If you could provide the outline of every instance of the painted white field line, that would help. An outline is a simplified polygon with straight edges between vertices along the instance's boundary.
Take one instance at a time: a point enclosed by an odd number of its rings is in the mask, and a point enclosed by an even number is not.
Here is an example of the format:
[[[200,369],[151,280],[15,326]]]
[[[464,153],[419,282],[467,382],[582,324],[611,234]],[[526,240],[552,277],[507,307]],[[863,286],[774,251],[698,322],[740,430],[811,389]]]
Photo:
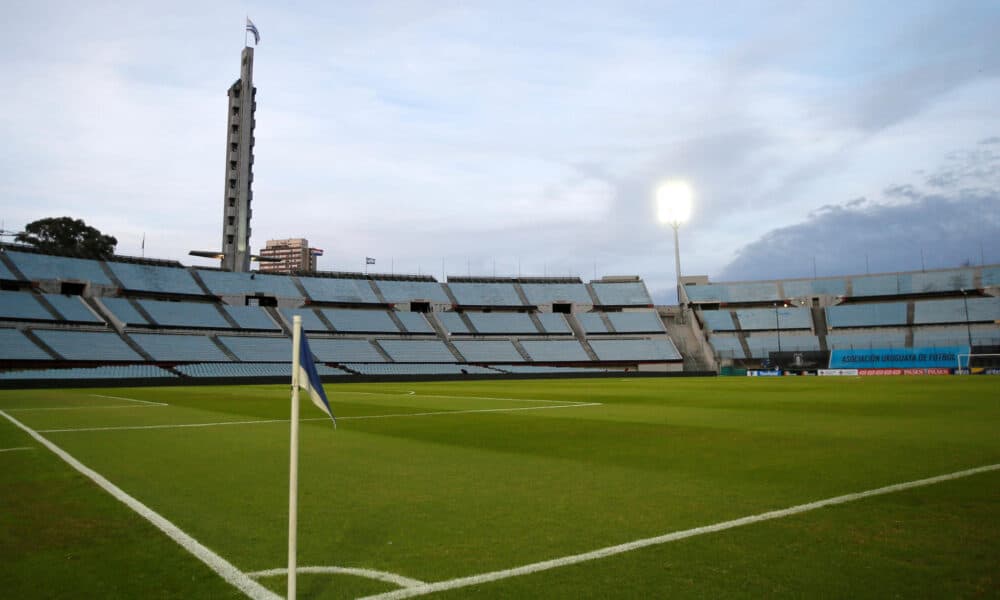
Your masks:
[[[265,420],[234,421],[199,423],[150,425],[138,426],[119,426],[47,429],[37,430],[41,433],[89,432],[100,431],[115,431],[190,428],[277,423],[288,423],[290,419],[271,419]],[[479,413],[508,412],[539,410],[548,410],[564,408],[581,408],[589,406],[600,406],[602,403],[585,403],[581,404],[510,408],[457,410],[414,413],[405,413],[346,416],[338,417],[338,421],[347,420],[359,420],[447,415]],[[300,422],[328,420],[328,417],[300,418]]]
[[[51,407],[18,407],[2,409],[8,412],[50,411],[57,410],[78,410],[101,409],[111,409],[128,408],[132,409],[139,408],[151,408],[160,406],[162,405],[139,405],[132,404],[128,405],[113,405],[91,406],[73,406]]]
[[[663,544],[687,538],[794,515],[834,505],[843,504],[875,496],[883,495],[993,471],[1000,470],[1000,464],[993,464],[942,475],[839,496],[787,508],[666,534],[588,552],[477,575],[437,582],[366,597],[362,600],[393,600],[424,595],[430,593],[466,587],[599,559],[651,546]]]
[[[388,572],[369,569],[329,566],[300,566],[295,569],[297,574],[343,574],[357,576],[391,583],[404,588],[427,585],[425,582]],[[262,578],[287,575],[288,568],[276,568],[267,570],[245,573],[250,577],[257,579]]]
[[[546,403],[574,405],[591,404],[581,401],[557,400],[525,398],[487,397],[460,395],[432,394],[417,394],[412,391],[406,393],[380,392],[339,391],[340,394],[372,395],[383,396],[415,396],[421,398],[468,399],[531,403]]]
[[[4,448],[0,449],[0,453],[4,452],[23,451],[27,451],[34,450],[34,448],[32,447],[15,447],[11,448]]]
[[[214,552],[183,531],[171,522],[136,499],[95,471],[86,466],[58,446],[5,412],[0,409],[0,414],[47,448],[76,470],[90,479],[105,491],[147,520],[186,550],[204,563],[229,583],[251,598],[265,600],[277,600],[281,598],[261,585]]]
[[[93,397],[113,399],[124,400],[142,404],[162,406],[168,406],[167,403],[156,402],[137,399],[131,398],[114,396],[94,394],[89,394],[89,396]]]

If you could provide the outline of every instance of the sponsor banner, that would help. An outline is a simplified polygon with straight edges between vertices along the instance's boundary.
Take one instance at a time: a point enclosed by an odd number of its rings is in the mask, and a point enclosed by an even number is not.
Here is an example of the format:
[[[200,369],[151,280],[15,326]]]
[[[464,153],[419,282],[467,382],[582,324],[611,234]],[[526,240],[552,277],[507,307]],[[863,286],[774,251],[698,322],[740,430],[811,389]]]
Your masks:
[[[1000,368],[993,368],[973,367],[970,372],[970,369],[956,369],[954,374],[961,375],[1000,375]]]
[[[910,368],[906,369],[892,368],[886,369],[859,369],[858,374],[862,376],[888,376],[911,375],[949,375],[952,370],[944,368]]]
[[[819,369],[817,373],[820,376],[858,376],[858,369]]]
[[[783,373],[781,371],[759,370],[747,370],[747,376],[756,377],[775,377],[782,376]]]
[[[888,376],[903,375],[903,370],[901,369],[859,369],[858,372],[859,376]]]
[[[957,365],[957,355],[969,353],[969,346],[951,346],[947,347],[927,347],[895,349],[838,349],[831,352],[829,369],[855,368],[862,369],[889,369],[952,368]]]

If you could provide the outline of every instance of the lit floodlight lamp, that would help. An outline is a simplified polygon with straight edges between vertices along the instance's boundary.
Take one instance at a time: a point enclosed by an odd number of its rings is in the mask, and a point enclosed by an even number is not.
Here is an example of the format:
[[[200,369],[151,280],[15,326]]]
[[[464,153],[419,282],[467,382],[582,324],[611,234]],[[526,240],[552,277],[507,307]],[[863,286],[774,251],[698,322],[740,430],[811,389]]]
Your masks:
[[[689,184],[683,181],[667,181],[660,185],[656,192],[656,196],[659,220],[663,223],[676,227],[688,221],[691,215],[693,200],[693,192]]]

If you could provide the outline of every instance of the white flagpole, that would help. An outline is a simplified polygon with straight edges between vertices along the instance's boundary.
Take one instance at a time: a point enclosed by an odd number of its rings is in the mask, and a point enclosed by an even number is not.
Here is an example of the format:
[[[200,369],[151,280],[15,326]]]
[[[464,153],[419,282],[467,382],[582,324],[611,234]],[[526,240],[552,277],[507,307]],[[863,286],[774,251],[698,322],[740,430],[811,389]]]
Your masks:
[[[301,316],[295,315],[293,319],[292,381],[291,410],[290,458],[289,481],[289,516],[288,549],[287,600],[294,600],[296,596],[297,539],[298,442],[299,422],[299,368],[300,360]]]

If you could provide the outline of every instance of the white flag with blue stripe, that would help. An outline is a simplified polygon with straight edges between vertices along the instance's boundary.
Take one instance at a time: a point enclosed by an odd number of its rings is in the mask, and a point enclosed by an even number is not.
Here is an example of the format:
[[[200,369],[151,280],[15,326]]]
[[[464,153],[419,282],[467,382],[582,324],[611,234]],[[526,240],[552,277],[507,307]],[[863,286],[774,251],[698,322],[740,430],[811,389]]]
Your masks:
[[[336,426],[336,419],[331,409],[314,363],[314,356],[311,351],[304,331],[300,335],[298,384],[299,388],[307,392],[315,405],[332,419],[335,428]]]

